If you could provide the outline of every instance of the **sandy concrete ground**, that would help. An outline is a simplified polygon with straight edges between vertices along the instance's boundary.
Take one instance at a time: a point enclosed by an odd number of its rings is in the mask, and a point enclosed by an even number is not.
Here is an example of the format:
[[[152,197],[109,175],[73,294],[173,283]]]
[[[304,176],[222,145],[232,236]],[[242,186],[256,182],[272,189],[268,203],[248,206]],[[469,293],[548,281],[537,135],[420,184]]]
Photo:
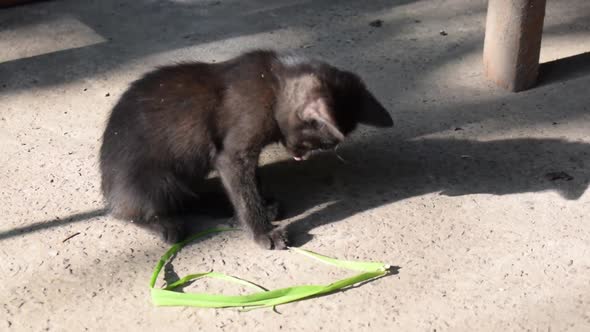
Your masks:
[[[393,1],[197,1],[99,0],[93,1],[53,1],[0,11],[0,276],[0,330],[105,331],[210,331],[217,330],[316,331],[398,330],[405,331],[590,330],[590,152],[590,56],[582,54],[590,50],[590,5],[586,0],[549,1],[541,61],[577,56],[551,65],[540,87],[517,95],[501,91],[483,79],[481,62],[486,1],[455,0]],[[289,160],[280,147],[271,147],[263,157],[263,179],[267,188],[285,205],[297,245],[341,258],[385,261],[399,267],[399,273],[353,289],[324,297],[279,307],[280,315],[270,310],[247,312],[190,308],[156,308],[149,302],[148,281],[154,264],[167,247],[149,233],[102,215],[96,154],[107,113],[130,81],[154,66],[180,60],[220,61],[252,47],[296,49],[359,72],[395,117],[398,126],[392,131],[361,130],[340,150],[346,164],[327,154],[299,164]],[[190,246],[168,268],[168,277],[212,269],[253,280],[272,288],[302,283],[328,282],[347,273],[314,263],[293,253],[262,251],[240,233],[218,235]],[[240,290],[218,282],[203,282],[186,289],[228,293]],[[377,18],[383,21],[381,28],[368,25]],[[554,172],[565,172],[573,179],[550,175]]]

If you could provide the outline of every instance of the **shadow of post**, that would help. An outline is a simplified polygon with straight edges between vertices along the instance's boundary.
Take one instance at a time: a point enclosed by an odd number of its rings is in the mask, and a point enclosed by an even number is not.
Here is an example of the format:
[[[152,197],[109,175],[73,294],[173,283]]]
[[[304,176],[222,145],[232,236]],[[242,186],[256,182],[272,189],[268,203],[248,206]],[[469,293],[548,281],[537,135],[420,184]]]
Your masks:
[[[590,74],[590,52],[584,53],[552,61],[541,64],[539,78],[539,86],[547,85],[579,78]]]

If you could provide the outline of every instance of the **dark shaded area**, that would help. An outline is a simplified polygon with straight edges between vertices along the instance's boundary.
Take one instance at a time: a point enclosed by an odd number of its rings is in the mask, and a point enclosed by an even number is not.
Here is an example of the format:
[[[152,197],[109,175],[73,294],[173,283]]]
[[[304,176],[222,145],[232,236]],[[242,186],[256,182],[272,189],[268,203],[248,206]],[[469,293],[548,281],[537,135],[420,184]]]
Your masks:
[[[289,227],[295,245],[301,245],[309,239],[306,234],[315,227],[341,220],[367,210],[409,198],[438,192],[442,195],[453,196],[476,194],[502,195],[531,192],[556,191],[565,198],[571,200],[578,199],[587,189],[590,182],[590,145],[557,139],[517,139],[483,142],[461,139],[425,139],[401,141],[395,146],[388,144],[389,139],[384,135],[376,135],[369,139],[350,143],[338,151],[346,164],[330,153],[318,155],[304,162],[284,161],[263,166],[260,170],[261,180],[264,192],[276,198],[282,204],[286,219],[297,216],[311,208],[326,203],[331,203],[326,207],[292,223]],[[69,218],[40,222],[0,234],[0,239],[62,225],[103,215],[105,210],[97,210],[92,212],[77,214]],[[228,223],[226,211],[216,211],[221,219],[209,217],[215,212],[209,212],[208,216],[192,215],[185,217],[183,221],[191,224],[193,232]],[[214,178],[209,183],[208,187],[222,190],[218,179]],[[554,176],[549,178],[547,174],[563,174],[567,174],[568,178]]]
[[[237,37],[289,28],[313,29],[317,25],[318,17],[330,13],[334,13],[329,22],[321,23],[328,26],[340,17],[381,10],[416,1],[412,0],[358,2],[353,0],[312,2],[307,0],[279,1],[197,1],[193,2],[173,1],[137,1],[102,0],[98,1],[68,1],[68,6],[55,2],[48,2],[41,5],[19,7],[0,13],[0,30],[15,29],[67,17],[75,18],[92,29],[107,42],[76,48],[68,49],[0,63],[0,76],[6,90],[19,90],[33,86],[49,86],[96,76],[123,66],[148,55]],[[359,21],[357,25],[369,30],[368,21]],[[356,30],[357,26],[349,26],[350,31]],[[214,61],[220,59],[202,59],[208,61]]]
[[[38,222],[25,226],[12,229],[4,232],[0,232],[0,240],[6,239],[12,237],[24,234],[38,231],[50,228],[63,226],[69,224],[97,217],[106,215],[107,211],[106,209],[96,209],[71,215],[63,218],[57,218]]]
[[[192,209],[188,211],[179,218],[180,221],[189,224],[190,233],[196,233],[212,227],[231,225],[233,221],[232,216],[231,206],[217,179],[212,179],[206,183],[206,190],[211,190],[211,192],[201,195],[202,200]],[[51,228],[64,226],[73,223],[108,215],[108,209],[96,209],[88,211],[74,214],[60,218],[37,222],[30,225],[16,228],[4,232],[0,232],[0,241],[12,237],[39,231]],[[120,221],[124,223],[129,221]]]
[[[369,139],[350,143],[338,151],[345,163],[331,153],[323,153],[303,162],[288,160],[263,166],[260,170],[261,180],[264,192],[276,198],[282,205],[287,218],[296,217],[311,208],[329,202],[326,207],[292,223],[288,226],[294,245],[302,245],[311,238],[307,235],[313,228],[341,220],[367,210],[409,198],[437,192],[441,195],[456,196],[475,194],[503,195],[532,192],[555,191],[568,200],[576,200],[586,191],[590,182],[590,144],[554,139],[514,139],[483,142],[461,139],[424,139],[400,141],[395,147],[388,144],[389,139],[384,135],[376,135]],[[0,234],[0,239],[67,224],[103,215],[105,210],[96,210],[61,219],[40,222]],[[209,211],[208,216],[192,215],[185,217],[183,221],[191,224],[193,233],[228,222],[227,211],[217,211],[219,219],[209,217],[215,212]],[[209,180],[208,188],[222,190],[218,178]]]
[[[172,263],[176,257],[177,255],[178,254],[174,254],[166,263],[164,267],[164,279],[166,283],[166,285],[169,285],[181,279],[180,278],[180,277],[176,272]],[[176,290],[180,292],[184,292],[184,288],[192,284],[192,281],[188,283],[177,288]]]
[[[37,2],[50,1],[48,0],[1,0],[0,3],[0,9],[5,8],[20,6],[30,4]]]
[[[584,53],[552,61],[541,64],[539,70],[539,79],[538,86],[548,85],[575,79],[589,75],[590,75],[590,52]]]
[[[474,125],[490,120],[499,121],[507,128],[532,126],[573,121],[589,112],[588,107],[567,107],[571,97],[588,93],[588,85],[583,81],[556,92],[555,83],[588,76],[590,72],[590,52],[544,64],[541,68],[541,86],[521,94],[496,96],[483,103],[435,101],[424,86],[430,73],[481,48],[483,40],[462,37],[452,30],[443,38],[436,29],[430,39],[416,40],[399,33],[401,29],[424,22],[424,18],[409,17],[398,20],[384,20],[378,29],[369,25],[372,20],[358,19],[358,24],[342,27],[337,24],[339,20],[394,8],[414,1],[377,1],[365,2],[352,0],[318,2],[302,1],[213,1],[200,3],[104,0],[83,2],[69,1],[67,8],[56,1],[16,8],[14,12],[0,12],[0,29],[14,29],[63,17],[75,17],[109,41],[104,43],[0,63],[0,93],[18,91],[34,86],[48,86],[99,76],[130,64],[146,55],[262,32],[270,32],[287,27],[304,29],[316,34],[316,43],[307,53],[322,55],[335,64],[344,62],[361,68],[368,84],[390,109],[398,126],[390,132],[364,133],[339,150],[348,164],[343,164],[333,155],[325,154],[301,163],[287,161],[265,166],[261,171],[266,191],[280,201],[290,218],[328,201],[333,204],[289,225],[297,245],[305,242],[309,231],[315,227],[337,221],[366,210],[408,198],[434,192],[452,196],[482,193],[497,195],[555,190],[568,199],[577,199],[588,187],[589,145],[557,139],[518,139],[481,142],[465,138]],[[0,233],[0,239],[101,216],[105,210],[94,210],[61,219],[48,220]],[[398,46],[389,57],[375,57],[369,50],[387,40],[395,40]],[[414,139],[421,136],[439,132],[456,127],[460,139]],[[571,181],[547,180],[546,174],[564,172],[572,177]],[[198,217],[190,219],[198,229],[207,228],[209,221]],[[564,105],[559,111],[543,109],[540,105]],[[469,14],[482,13],[486,8],[482,6],[469,9]],[[397,105],[397,99],[402,97],[416,102]],[[434,53],[427,43],[439,46]],[[389,73],[397,73],[394,80]]]
[[[459,139],[424,139],[402,142],[393,147],[376,138],[352,144],[339,151],[348,164],[342,164],[335,156],[322,155],[302,163],[288,161],[264,166],[261,172],[264,182],[284,204],[289,217],[297,216],[310,208],[331,201],[329,206],[292,223],[289,227],[295,245],[301,245],[309,240],[308,232],[316,227],[338,221],[359,213],[379,206],[430,193],[451,196],[478,194],[504,195],[529,192],[558,191],[565,199],[576,200],[585,192],[590,182],[590,145],[556,139],[515,139],[484,142]],[[571,179],[547,179],[546,175],[552,172],[564,172],[571,175]]]

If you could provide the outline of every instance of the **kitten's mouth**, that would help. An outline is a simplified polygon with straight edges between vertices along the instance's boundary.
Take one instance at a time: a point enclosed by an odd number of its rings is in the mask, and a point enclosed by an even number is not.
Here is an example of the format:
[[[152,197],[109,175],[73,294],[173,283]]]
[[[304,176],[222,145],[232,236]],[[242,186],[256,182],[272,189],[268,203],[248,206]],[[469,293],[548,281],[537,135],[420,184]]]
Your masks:
[[[300,161],[307,160],[310,154],[311,153],[306,153],[302,155],[297,156],[299,155],[293,155],[293,159],[297,161]]]
[[[334,148],[332,148],[309,150],[302,153],[294,153],[292,152],[293,159],[297,161],[301,161],[309,159],[310,155],[316,154],[322,151],[336,151],[337,146]],[[343,159],[339,156],[338,157],[339,159]]]

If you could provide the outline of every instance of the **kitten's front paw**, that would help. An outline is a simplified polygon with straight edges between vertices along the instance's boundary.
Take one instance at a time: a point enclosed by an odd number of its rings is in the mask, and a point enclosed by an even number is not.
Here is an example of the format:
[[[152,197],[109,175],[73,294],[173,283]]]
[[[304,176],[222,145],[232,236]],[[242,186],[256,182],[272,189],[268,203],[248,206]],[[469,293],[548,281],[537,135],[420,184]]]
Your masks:
[[[287,249],[288,245],[288,241],[287,234],[285,230],[281,228],[276,228],[266,234],[262,234],[255,237],[256,243],[265,249],[272,250],[282,250]]]

